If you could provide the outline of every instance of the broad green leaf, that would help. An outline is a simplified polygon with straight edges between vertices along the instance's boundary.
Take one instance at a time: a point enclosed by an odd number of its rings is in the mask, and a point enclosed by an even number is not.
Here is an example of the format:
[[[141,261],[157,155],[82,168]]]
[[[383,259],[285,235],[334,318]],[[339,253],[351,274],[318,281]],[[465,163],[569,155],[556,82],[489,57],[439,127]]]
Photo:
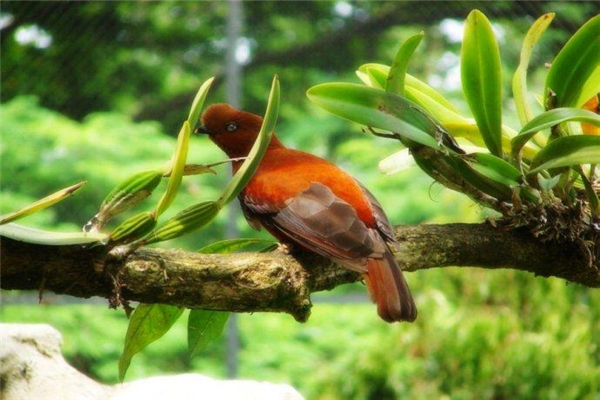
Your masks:
[[[133,356],[143,350],[146,346],[162,337],[172,326],[180,316],[184,309],[180,307],[160,304],[140,304],[131,315],[125,339],[124,349],[119,361],[119,378],[122,383]]]
[[[480,173],[488,178],[500,183],[511,186],[518,186],[520,185],[519,181],[521,177],[521,172],[512,165],[504,160],[493,155],[485,153],[476,153],[467,157],[474,159],[473,160],[472,167]]]
[[[461,53],[461,76],[463,92],[476,121],[486,145],[492,154],[501,157],[502,153],[501,139],[502,123],[502,115],[501,68],[499,51],[496,39],[493,32],[491,24],[484,14],[477,10],[473,10],[469,15],[466,21]]]
[[[345,83],[325,83],[310,88],[307,92],[307,96],[313,103],[334,114],[357,123],[375,128],[393,132],[412,141],[437,149],[442,148],[435,137],[441,128],[414,103],[400,96],[361,85]]]
[[[531,167],[529,174],[533,174],[543,170],[554,168],[587,164],[600,164],[600,136],[578,135],[557,138],[540,151],[536,157],[532,160]]]
[[[367,75],[371,83],[371,87],[384,90],[386,86],[387,82],[387,75],[379,69],[373,68],[367,68]]]
[[[408,38],[400,47],[395,57],[387,77],[385,89],[386,91],[397,94],[401,96],[405,96],[405,79],[409,62],[414,52],[420,43],[424,36],[424,32],[421,32]]]
[[[36,244],[54,246],[61,246],[94,243],[105,243],[108,239],[108,235],[103,233],[68,232],[70,233],[45,231],[11,223],[4,225],[0,226],[0,235],[18,241]]]
[[[444,124],[444,128],[455,138],[465,138],[476,146],[485,147],[485,144],[476,124],[471,122],[465,123],[448,123]],[[503,129],[502,136],[502,147],[506,152],[510,152],[511,146],[511,137],[507,129]],[[526,144],[523,149],[523,154],[527,159],[531,159],[536,155],[539,150],[531,145],[530,144]]]
[[[232,178],[227,185],[218,201],[220,207],[224,206],[236,198],[250,180],[257,169],[266,151],[271,139],[276,123],[278,117],[280,100],[280,89],[279,80],[276,75],[273,79],[263,123],[257,138],[247,158],[237,172]]]
[[[185,121],[178,136],[177,147],[175,155],[173,159],[170,175],[166,190],[159,202],[154,212],[156,217],[160,216],[165,211],[166,211],[175,199],[182,179],[186,163],[188,153],[191,130],[189,122]]]
[[[554,13],[548,13],[543,15],[538,19],[534,23],[528,31],[524,39],[520,57],[520,63],[513,77],[512,87],[515,104],[520,121],[522,125],[527,124],[533,117],[533,112],[528,99],[527,78],[527,71],[532,53],[535,46],[541,36],[552,21],[555,15]]]
[[[65,199],[73,194],[88,182],[84,181],[60,190],[35,202],[24,207],[19,210],[0,216],[0,225],[6,224],[43,210]]]
[[[203,105],[209,90],[215,77],[211,77],[202,84],[195,97],[190,110],[187,121],[192,132],[194,131],[198,123],[201,111],[202,111]]]
[[[568,41],[553,61],[547,75],[544,96],[544,103],[547,109],[559,107],[575,107],[579,101],[586,101],[579,99],[587,81],[596,71],[600,63],[599,51],[600,47],[600,14],[585,23]]]
[[[586,102],[594,96],[600,93],[600,63],[596,68],[591,74],[587,81],[583,86],[580,96],[575,105],[577,108],[581,108]]]
[[[206,201],[186,208],[178,213],[172,218],[167,221],[142,240],[144,245],[170,240],[190,233],[202,227],[210,222],[218,213],[220,209],[220,205],[216,202],[212,201]]]
[[[405,84],[407,88],[413,88],[426,95],[441,105],[456,113],[458,112],[451,102],[433,88],[422,81],[409,74],[406,74],[405,79]],[[385,81],[389,73],[390,67],[382,64],[368,63],[359,67],[357,74],[365,84],[369,83],[363,79],[368,79],[367,70],[375,70],[379,71],[378,75],[372,71],[370,72],[378,81],[379,87],[381,88],[385,87]]]
[[[230,313],[226,312],[195,309],[191,309],[188,321],[188,349],[191,356],[194,356],[207,347],[208,344],[218,338],[222,333],[224,329]]]
[[[576,108],[558,108],[545,112],[537,116],[524,126],[519,134],[511,140],[512,154],[518,154],[526,143],[538,132],[564,122],[573,121],[586,122],[600,127],[600,116],[590,111]]]
[[[231,253],[236,251],[242,249],[255,245],[270,245],[275,242],[272,240],[249,238],[235,238],[233,239],[228,239],[219,241],[205,246],[197,252],[206,254],[227,253]]]
[[[410,168],[416,165],[416,163],[408,148],[405,148],[387,157],[379,162],[379,171],[387,175],[392,175]]]

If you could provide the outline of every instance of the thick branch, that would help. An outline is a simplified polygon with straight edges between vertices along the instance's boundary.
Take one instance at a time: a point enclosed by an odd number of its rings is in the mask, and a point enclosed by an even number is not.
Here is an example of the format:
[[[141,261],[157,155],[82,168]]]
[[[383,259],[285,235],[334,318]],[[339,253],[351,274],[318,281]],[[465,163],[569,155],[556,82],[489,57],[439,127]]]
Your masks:
[[[174,250],[140,249],[124,260],[112,259],[102,247],[90,248],[79,246],[56,247],[35,245],[2,238],[1,269],[1,288],[6,289],[45,289],[78,297],[100,296],[111,298],[117,284],[124,299],[152,303],[161,303],[200,308],[243,312],[262,311],[275,311],[291,313],[297,320],[305,321],[310,311],[310,293],[330,289],[342,284],[361,280],[360,275],[334,265],[319,257],[312,255],[294,257],[277,252],[269,253],[244,253],[228,255],[207,255]],[[531,272],[546,277],[554,276],[591,287],[600,287],[600,274],[596,266],[590,266],[578,246],[543,244],[525,232],[513,231],[507,232],[487,224],[398,226],[397,235],[402,248],[397,257],[404,271],[450,266],[467,266],[489,268],[509,268]]]

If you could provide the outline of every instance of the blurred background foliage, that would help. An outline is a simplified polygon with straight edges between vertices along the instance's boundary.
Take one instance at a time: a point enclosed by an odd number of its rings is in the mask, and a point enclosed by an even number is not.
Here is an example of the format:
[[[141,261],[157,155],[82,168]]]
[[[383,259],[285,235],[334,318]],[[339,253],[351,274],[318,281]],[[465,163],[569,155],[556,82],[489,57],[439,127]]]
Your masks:
[[[87,179],[88,185],[71,199],[22,221],[28,225],[54,230],[78,230],[95,212],[104,197],[119,180],[135,172],[165,165],[175,148],[175,136],[200,83],[214,74],[218,78],[207,102],[225,102],[224,76],[228,2],[171,2],[3,2],[0,17],[2,57],[0,119],[1,156],[0,213],[11,211],[70,184]],[[600,390],[600,292],[514,271],[488,271],[458,268],[413,272],[408,277],[421,313],[415,325],[388,325],[379,321],[360,284],[319,295],[310,321],[301,326],[285,315],[240,315],[241,348],[238,377],[291,383],[308,398],[426,398],[447,396],[465,398],[596,398]],[[308,87],[327,81],[357,81],[353,71],[364,62],[390,63],[400,41],[423,29],[425,40],[411,62],[410,71],[449,97],[463,111],[469,110],[461,99],[458,63],[463,20],[471,9],[479,8],[492,20],[499,39],[504,70],[504,92],[508,94],[522,39],[530,24],[544,12],[556,12],[556,18],[532,58],[531,90],[541,92],[545,62],[550,62],[567,38],[599,9],[594,2],[368,2],[323,1],[317,2],[243,2],[243,34],[237,42],[236,59],[243,67],[242,101],[245,109],[263,114],[272,73],[281,75],[282,107],[277,132],[287,144],[333,160],[366,184],[380,200],[394,223],[412,224],[480,221],[488,215],[464,196],[441,188],[416,167],[389,177],[377,172],[377,162],[397,150],[395,143],[363,134],[360,128],[310,106],[304,94]],[[43,322],[52,324],[65,335],[65,356],[79,369],[102,382],[114,382],[127,323],[124,313],[97,304],[39,305],[16,304],[23,298],[3,291],[2,322]],[[129,379],[169,372],[193,371],[225,377],[225,339],[211,345],[203,355],[190,360],[186,348],[184,320],[132,362]],[[224,165],[217,174],[185,178],[180,193],[169,215],[199,200],[214,199],[230,174]],[[223,213],[207,229],[164,245],[194,250],[227,235],[227,216]],[[188,162],[209,163],[226,158],[204,137],[193,137]],[[241,216],[235,221],[241,236],[268,236],[250,230]],[[516,121],[513,102],[505,101],[506,122]],[[159,199],[154,195],[146,208]]]

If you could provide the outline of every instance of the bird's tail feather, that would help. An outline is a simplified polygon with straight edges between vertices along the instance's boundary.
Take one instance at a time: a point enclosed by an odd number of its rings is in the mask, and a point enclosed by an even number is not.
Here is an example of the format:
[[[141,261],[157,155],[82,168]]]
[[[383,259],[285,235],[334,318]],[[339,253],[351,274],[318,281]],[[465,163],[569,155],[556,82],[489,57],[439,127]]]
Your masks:
[[[412,322],[416,319],[417,313],[416,307],[406,281],[403,276],[402,272],[391,252],[387,251],[383,258],[371,258],[367,260],[367,272],[364,276],[373,301],[377,304],[379,317],[388,322],[405,321]]]

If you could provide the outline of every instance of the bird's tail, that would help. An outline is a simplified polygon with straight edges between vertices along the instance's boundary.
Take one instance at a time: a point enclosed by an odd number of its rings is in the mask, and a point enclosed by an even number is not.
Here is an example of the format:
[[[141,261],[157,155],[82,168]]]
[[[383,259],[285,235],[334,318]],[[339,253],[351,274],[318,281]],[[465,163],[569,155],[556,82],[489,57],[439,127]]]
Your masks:
[[[400,268],[390,250],[386,252],[383,258],[371,258],[367,260],[367,272],[364,276],[372,299],[377,305],[379,316],[387,322],[403,321],[412,322],[417,318],[417,310],[408,286]]]

